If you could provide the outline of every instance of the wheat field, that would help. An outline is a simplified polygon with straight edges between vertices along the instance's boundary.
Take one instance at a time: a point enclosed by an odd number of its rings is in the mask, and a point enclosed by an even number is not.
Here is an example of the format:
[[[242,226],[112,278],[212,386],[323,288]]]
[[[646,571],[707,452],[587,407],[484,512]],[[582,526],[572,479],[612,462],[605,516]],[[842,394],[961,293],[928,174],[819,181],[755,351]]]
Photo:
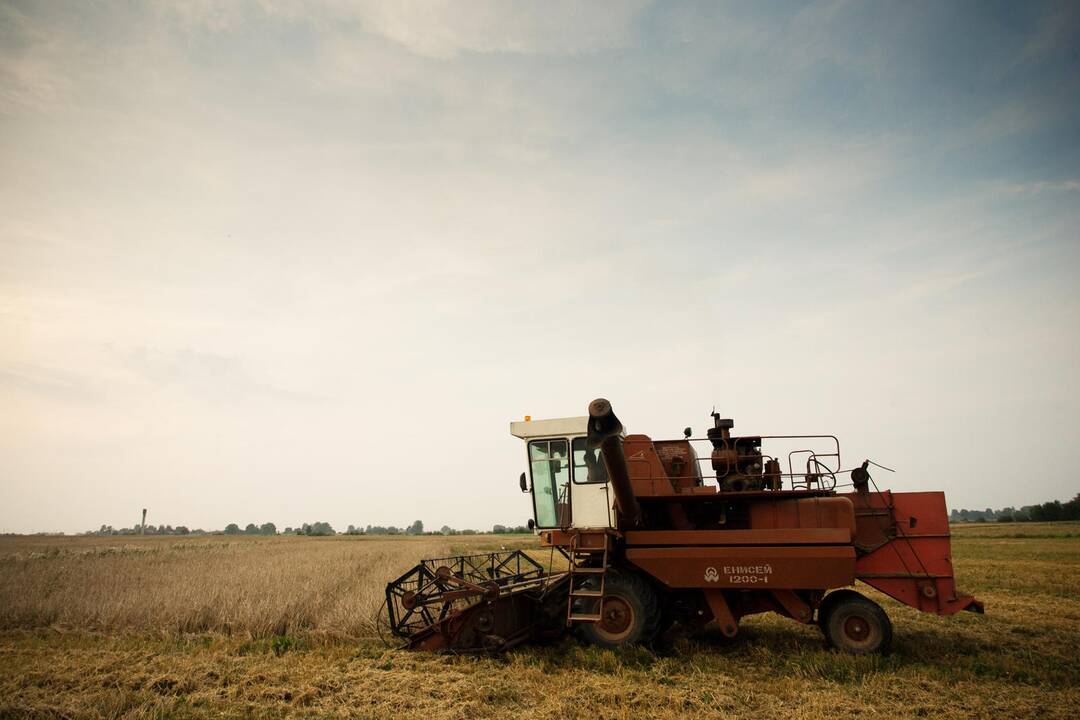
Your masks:
[[[373,636],[386,582],[423,558],[537,545],[531,536],[398,536],[388,537],[208,536],[193,538],[123,536],[119,537],[28,537],[0,539],[0,629],[41,628],[116,633],[150,633],[165,637],[196,633],[216,633],[253,639],[283,635],[355,640]]]
[[[895,625],[894,653],[886,657],[849,657],[826,650],[816,629],[771,616],[749,617],[734,641],[708,631],[694,637],[670,637],[653,647],[611,652],[582,646],[572,638],[489,657],[426,655],[388,648],[378,640],[375,621],[385,582],[424,557],[522,547],[547,562],[532,536],[406,537],[0,537],[0,717],[83,718],[307,717],[540,718],[729,717],[781,718],[846,717],[1071,717],[1080,705],[1080,524],[964,525],[954,530],[954,556],[961,587],[986,601],[988,615],[942,618],[920,614],[868,590],[886,609]]]

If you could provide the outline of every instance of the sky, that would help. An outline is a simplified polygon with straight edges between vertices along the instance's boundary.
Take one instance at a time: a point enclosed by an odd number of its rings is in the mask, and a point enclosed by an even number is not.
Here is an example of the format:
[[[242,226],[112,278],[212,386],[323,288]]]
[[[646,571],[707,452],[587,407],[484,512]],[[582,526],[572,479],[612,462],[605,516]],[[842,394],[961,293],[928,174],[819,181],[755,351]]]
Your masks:
[[[832,433],[840,437],[845,468],[870,458],[897,471],[874,479],[896,490],[945,490],[950,508],[993,508],[1072,498],[1080,487],[1080,7],[1075,3],[911,2],[742,3],[304,2],[300,0],[39,3],[0,0],[0,532],[65,531],[135,525],[144,506],[150,523],[219,529],[228,523],[408,525],[471,527],[524,523],[532,508],[517,487],[525,446],[508,432],[512,419],[582,415],[593,397],[608,397],[629,431],[670,439],[689,426],[703,436],[714,407],[746,434]]]

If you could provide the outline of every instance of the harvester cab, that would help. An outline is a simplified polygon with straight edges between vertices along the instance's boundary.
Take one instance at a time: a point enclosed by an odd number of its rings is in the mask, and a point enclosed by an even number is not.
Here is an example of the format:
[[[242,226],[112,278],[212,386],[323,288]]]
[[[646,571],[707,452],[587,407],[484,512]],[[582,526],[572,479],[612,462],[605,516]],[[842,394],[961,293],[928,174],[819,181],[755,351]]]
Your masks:
[[[923,612],[947,616],[963,610],[982,613],[983,603],[955,589],[944,494],[940,492],[895,492],[877,489],[866,461],[844,469],[838,439],[830,435],[733,435],[734,422],[713,412],[713,425],[703,438],[659,440],[626,432],[606,399],[596,399],[585,416],[511,423],[511,434],[525,441],[527,468],[521,488],[530,494],[541,548],[561,554],[567,569],[554,571],[523,550],[425,560],[386,586],[386,618],[391,631],[413,649],[458,651],[502,649],[534,638],[555,637],[571,628],[586,642],[608,647],[647,642],[674,624],[689,628],[715,621],[723,635],[736,636],[741,617],[771,611],[803,624],[817,624],[830,646],[856,654],[888,651],[893,628],[882,606],[851,588],[858,581]],[[778,444],[788,448],[785,455],[771,449]]]
[[[527,482],[524,489],[531,494],[535,527],[542,529],[563,528],[592,529],[615,528],[615,514],[607,472],[600,449],[588,446],[588,416],[511,422],[511,434],[526,441]]]

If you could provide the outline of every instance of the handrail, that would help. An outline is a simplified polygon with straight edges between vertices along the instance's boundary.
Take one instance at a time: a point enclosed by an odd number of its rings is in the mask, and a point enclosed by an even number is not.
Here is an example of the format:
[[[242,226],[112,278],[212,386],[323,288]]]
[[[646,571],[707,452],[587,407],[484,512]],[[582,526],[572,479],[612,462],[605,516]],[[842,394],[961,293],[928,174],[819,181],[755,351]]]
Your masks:
[[[817,482],[822,489],[834,490],[837,486],[836,476],[842,473],[850,473],[854,468],[843,469],[839,439],[835,435],[827,434],[815,435],[803,434],[801,435],[750,435],[734,436],[722,441],[737,452],[740,440],[752,439],[759,440],[758,447],[763,447],[765,440],[830,440],[833,448],[830,452],[819,452],[812,449],[799,449],[790,451],[788,455],[788,472],[779,474],[781,479],[788,478],[792,489],[810,489],[811,482]],[[652,472],[652,465],[647,459],[627,457],[625,463],[645,463],[649,469],[647,474],[635,474],[637,479],[651,480],[655,478]],[[795,473],[793,467],[793,456],[804,453],[808,455],[806,472]],[[712,444],[720,439],[706,437],[682,438],[694,449],[693,443],[706,443]],[[699,466],[697,475],[703,480],[719,480],[721,476],[717,474],[705,474]],[[711,447],[708,453],[700,455],[695,451],[695,461],[699,463],[707,461],[712,462]],[[741,454],[735,453],[735,466],[740,460],[760,457],[758,453],[750,454]],[[820,483],[823,476],[832,477],[832,487],[826,488]],[[821,460],[836,458],[837,469],[832,469]],[[778,459],[763,451],[759,454],[763,465],[766,460]],[[817,467],[817,473],[810,470],[811,462]],[[672,442],[669,440],[660,440],[652,442]],[[810,476],[814,476],[817,480],[809,480]]]

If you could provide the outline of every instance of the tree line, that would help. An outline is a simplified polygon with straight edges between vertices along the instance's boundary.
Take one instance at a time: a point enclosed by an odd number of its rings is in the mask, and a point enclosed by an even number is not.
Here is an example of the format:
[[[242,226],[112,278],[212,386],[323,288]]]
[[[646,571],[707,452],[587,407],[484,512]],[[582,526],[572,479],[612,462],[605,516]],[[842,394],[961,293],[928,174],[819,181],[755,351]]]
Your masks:
[[[317,521],[313,523],[304,523],[295,527],[287,527],[279,533],[276,525],[270,521],[262,524],[248,523],[243,529],[236,523],[230,523],[222,530],[189,529],[185,526],[175,526],[167,525],[124,528],[117,529],[110,525],[103,525],[97,530],[88,531],[84,534],[105,535],[260,535],[266,536],[279,535],[330,536],[340,534],[328,522]],[[467,529],[460,530],[444,525],[437,531],[426,531],[422,520],[416,520],[410,525],[400,528],[393,526],[355,526],[350,524],[344,534],[351,535],[465,535],[526,533],[531,532],[526,525],[506,526],[499,524],[494,525],[490,531]]]
[[[442,535],[446,536],[455,535],[497,534],[526,533],[531,532],[527,525],[507,526],[499,524],[494,525],[491,530],[485,531],[468,528],[459,530],[444,524],[438,531],[426,531],[422,521],[418,520],[404,528],[399,528],[395,526],[376,526],[368,525],[362,528],[350,525],[345,534],[360,535]]]
[[[141,534],[150,535],[198,535],[219,534],[223,531],[207,531],[201,528],[191,529],[182,525],[177,526],[165,525],[156,526],[147,524],[144,528],[134,527],[115,528],[111,525],[103,525],[97,530],[86,531],[86,535],[137,535]]]
[[[1073,520],[1080,520],[1080,493],[1072,499],[1064,503],[1057,500],[1034,505],[1023,506],[1019,508],[1007,507],[997,510],[989,508],[982,510],[952,509],[950,516],[950,522],[1039,522]]]

